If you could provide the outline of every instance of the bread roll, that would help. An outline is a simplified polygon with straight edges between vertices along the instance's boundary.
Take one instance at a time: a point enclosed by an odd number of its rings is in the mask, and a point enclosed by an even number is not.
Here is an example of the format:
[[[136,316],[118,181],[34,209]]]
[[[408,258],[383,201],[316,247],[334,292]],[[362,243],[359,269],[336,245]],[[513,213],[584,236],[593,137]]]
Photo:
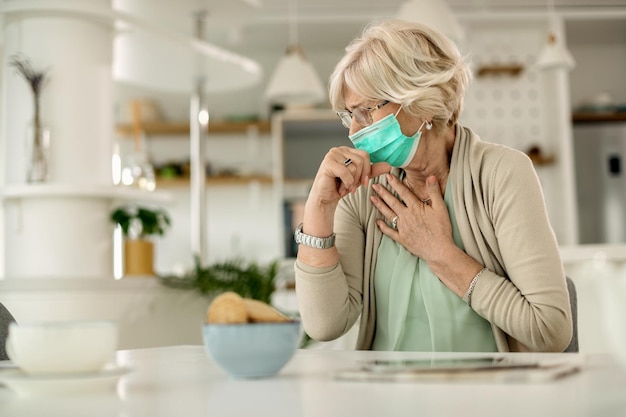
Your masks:
[[[285,316],[269,305],[263,302],[254,299],[244,298],[244,302],[246,307],[249,322],[284,322],[289,321],[289,318]]]
[[[225,324],[244,323],[248,322],[248,314],[246,304],[241,296],[234,292],[229,291],[216,296],[211,303],[207,311],[207,322],[217,324]]]

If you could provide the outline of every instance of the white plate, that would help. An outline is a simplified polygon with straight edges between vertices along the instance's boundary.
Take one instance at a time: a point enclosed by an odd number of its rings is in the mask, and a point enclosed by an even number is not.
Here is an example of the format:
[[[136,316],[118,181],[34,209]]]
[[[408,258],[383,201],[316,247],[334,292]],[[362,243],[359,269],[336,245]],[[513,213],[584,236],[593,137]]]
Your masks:
[[[83,394],[100,393],[113,390],[121,377],[131,371],[131,368],[118,366],[108,368],[98,372],[67,374],[35,375],[28,374],[19,369],[12,369],[0,370],[0,384],[3,384],[20,394],[34,395]]]

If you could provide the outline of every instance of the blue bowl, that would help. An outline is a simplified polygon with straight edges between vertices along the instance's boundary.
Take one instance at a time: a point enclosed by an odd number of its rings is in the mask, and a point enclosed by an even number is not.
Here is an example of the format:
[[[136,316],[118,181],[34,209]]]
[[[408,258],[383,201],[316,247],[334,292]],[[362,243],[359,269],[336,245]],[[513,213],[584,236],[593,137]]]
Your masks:
[[[205,350],[218,366],[231,376],[237,378],[261,378],[275,376],[291,358],[298,347],[301,336],[301,324],[298,320],[288,322],[272,323],[218,324],[203,324],[203,337]]]

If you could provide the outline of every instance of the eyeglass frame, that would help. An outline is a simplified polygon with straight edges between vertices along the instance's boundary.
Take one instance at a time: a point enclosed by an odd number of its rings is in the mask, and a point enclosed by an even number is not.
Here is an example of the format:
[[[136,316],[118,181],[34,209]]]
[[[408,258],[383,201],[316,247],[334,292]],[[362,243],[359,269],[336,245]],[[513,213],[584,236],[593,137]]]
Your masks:
[[[384,100],[379,104],[375,106],[369,108],[365,107],[355,107],[352,111],[346,110],[335,112],[341,121],[343,126],[350,129],[353,118],[356,118],[357,122],[363,127],[367,127],[373,123],[372,113],[377,110],[390,103],[390,100]]]

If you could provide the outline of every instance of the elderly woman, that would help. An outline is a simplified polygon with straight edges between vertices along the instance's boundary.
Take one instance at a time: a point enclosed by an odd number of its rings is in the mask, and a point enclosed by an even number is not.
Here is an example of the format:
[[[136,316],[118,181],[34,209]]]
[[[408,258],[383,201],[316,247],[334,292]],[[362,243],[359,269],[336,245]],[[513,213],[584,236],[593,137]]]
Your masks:
[[[348,46],[330,79],[330,99],[355,146],[331,148],[320,165],[306,203],[303,219],[294,236],[299,244],[296,268],[296,291],[304,329],[314,339],[326,342],[344,335],[360,319],[357,349],[429,351],[564,351],[573,335],[568,293],[558,245],[547,215],[541,187],[529,158],[521,152],[499,145],[483,142],[474,132],[458,123],[470,74],[455,45],[441,34],[422,25],[390,19],[369,27]]]

